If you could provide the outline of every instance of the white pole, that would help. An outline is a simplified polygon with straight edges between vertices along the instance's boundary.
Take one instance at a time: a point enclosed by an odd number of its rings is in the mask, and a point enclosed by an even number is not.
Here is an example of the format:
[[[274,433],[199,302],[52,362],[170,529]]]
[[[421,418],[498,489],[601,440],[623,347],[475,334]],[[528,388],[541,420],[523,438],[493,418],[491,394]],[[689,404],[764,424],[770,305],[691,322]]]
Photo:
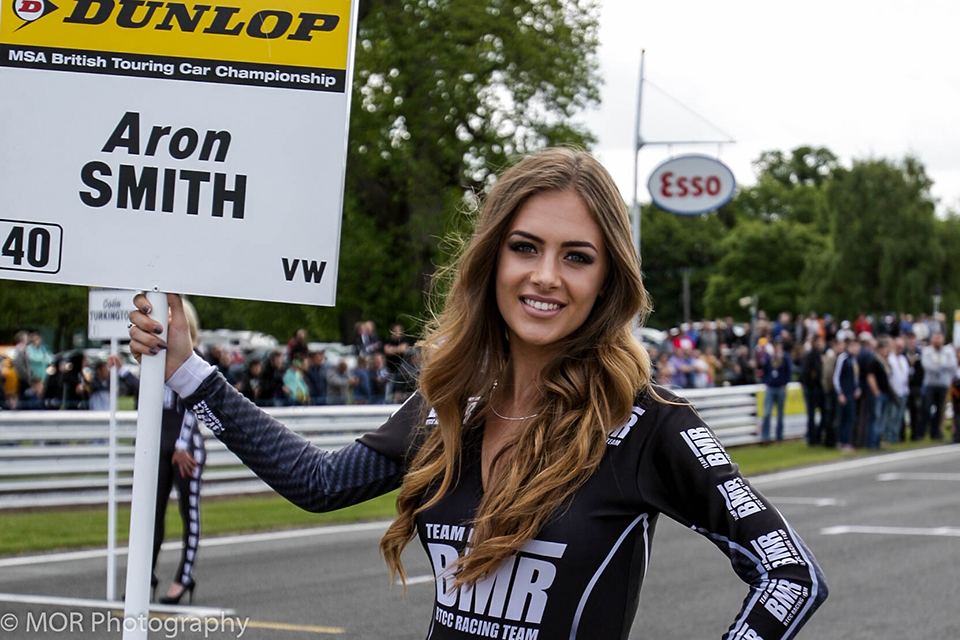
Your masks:
[[[116,420],[118,385],[118,372],[116,367],[110,365],[109,450],[108,491],[108,509],[107,600],[116,601],[116,522],[117,500],[117,470],[116,449],[117,433]],[[110,350],[111,360],[118,356],[118,341],[117,337],[112,337]]]
[[[640,129],[642,97],[644,78],[644,66],[645,50],[641,50],[641,54],[636,113],[633,146],[633,157],[634,163],[632,212],[633,216],[633,241],[639,258],[641,254],[641,214],[638,197],[638,173],[639,169],[638,162],[638,154],[643,144],[640,135]]]
[[[159,461],[160,434],[164,392],[165,350],[161,350],[156,356],[144,355],[141,360],[141,369],[133,486],[127,566],[123,640],[143,640],[147,638],[149,619],[149,594]],[[161,338],[165,340],[167,335],[168,309],[166,294],[159,292],[148,292],[147,297],[152,309],[151,317],[163,326]]]

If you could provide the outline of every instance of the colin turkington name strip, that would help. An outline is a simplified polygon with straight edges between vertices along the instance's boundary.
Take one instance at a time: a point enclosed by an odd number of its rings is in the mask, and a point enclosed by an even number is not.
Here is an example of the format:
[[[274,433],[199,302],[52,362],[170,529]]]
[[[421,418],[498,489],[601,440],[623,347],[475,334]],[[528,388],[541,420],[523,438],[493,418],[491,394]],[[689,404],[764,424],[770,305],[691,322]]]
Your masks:
[[[343,93],[345,89],[345,71],[333,69],[318,69],[306,67],[269,65],[254,63],[120,53],[114,53],[4,44],[0,44],[0,66],[28,69],[37,69],[161,79],[180,80]]]

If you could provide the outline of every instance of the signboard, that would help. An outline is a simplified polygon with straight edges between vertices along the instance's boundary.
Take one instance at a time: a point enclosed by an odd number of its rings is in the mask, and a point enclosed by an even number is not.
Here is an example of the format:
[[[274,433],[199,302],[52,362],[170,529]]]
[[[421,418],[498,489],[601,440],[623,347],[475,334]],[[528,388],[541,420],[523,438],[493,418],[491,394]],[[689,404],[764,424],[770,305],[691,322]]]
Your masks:
[[[2,0],[0,10],[0,278],[324,305],[335,304],[337,271],[357,3],[346,0],[236,0],[224,5],[122,0]]]
[[[88,337],[92,340],[109,340],[113,339],[124,340],[128,339],[129,313],[133,305],[134,291],[110,289],[90,289],[89,294],[88,325]]]
[[[960,349],[960,310],[954,310],[954,318],[952,338],[952,342],[955,348]]]
[[[733,196],[736,182],[732,171],[723,163],[712,157],[695,154],[689,154],[672,158],[659,165],[649,177],[648,188],[654,203],[664,210],[681,215],[694,215],[712,211],[726,204]]]

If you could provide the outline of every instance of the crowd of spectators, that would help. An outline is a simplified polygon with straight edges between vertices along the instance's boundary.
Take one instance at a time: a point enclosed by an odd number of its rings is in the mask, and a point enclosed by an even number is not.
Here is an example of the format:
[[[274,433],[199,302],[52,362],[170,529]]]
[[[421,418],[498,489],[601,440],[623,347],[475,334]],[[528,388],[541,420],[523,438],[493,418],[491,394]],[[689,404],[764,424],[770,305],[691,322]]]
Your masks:
[[[300,329],[288,342],[285,349],[244,353],[236,348],[214,344],[200,348],[200,354],[218,369],[241,393],[260,406],[290,406],[397,403],[404,401],[416,388],[419,364],[419,351],[400,323],[395,323],[385,339],[380,338],[372,321],[357,322],[354,349],[348,348],[329,354],[323,349],[309,347],[306,330]],[[43,344],[40,334],[20,332],[11,358],[8,385],[0,372],[0,409],[14,410],[61,409],[108,410],[110,372],[107,358],[90,361],[82,349],[55,355]],[[120,395],[131,393],[121,385]]]
[[[228,349],[213,345],[203,356],[217,367],[227,380],[249,399],[260,406],[287,406],[400,403],[404,401],[416,388],[419,363],[418,351],[400,323],[394,323],[387,339],[380,338],[372,321],[357,322],[354,346],[355,356],[339,353],[330,358],[324,349],[311,349],[304,329],[298,330],[283,350],[272,350],[263,357],[244,357]]]
[[[677,389],[763,383],[766,389],[760,434],[763,441],[782,440],[785,387],[792,380],[801,382],[808,415],[807,443],[849,449],[860,447],[876,448],[907,439],[944,439],[943,417],[947,401],[954,404],[953,440],[960,443],[960,372],[956,350],[944,341],[945,314],[911,316],[905,313],[871,317],[861,313],[852,321],[814,314],[794,316],[785,312],[770,321],[761,310],[755,326],[725,320],[707,321],[673,328],[664,344],[649,346],[656,382]],[[775,436],[771,436],[772,420],[776,412]]]
[[[777,412],[776,440],[781,436],[785,384],[796,379],[802,382],[811,420],[809,441],[846,446],[875,446],[891,440],[894,428],[885,424],[898,419],[912,428],[914,435],[941,437],[942,406],[949,399],[960,400],[960,387],[954,382],[957,367],[948,354],[942,358],[954,364],[924,381],[923,350],[943,341],[944,315],[914,317],[905,313],[871,317],[860,313],[852,322],[831,316],[779,314],[773,321],[761,310],[755,323],[736,323],[730,318],[681,325],[670,330],[665,341],[648,345],[655,382],[671,388],[695,388],[762,383],[767,385],[762,437],[770,440],[772,414]],[[213,344],[200,353],[250,400],[262,406],[288,406],[395,403],[404,401],[416,388],[419,365],[419,351],[400,323],[393,324],[387,337],[381,338],[373,321],[357,322],[352,352],[330,353],[310,346],[305,329],[298,330],[283,349],[246,353]],[[109,366],[105,360],[88,361],[82,350],[53,355],[37,333],[18,332],[11,364],[16,384],[0,384],[0,409],[107,409],[109,402]],[[901,361],[888,355],[904,355],[908,385],[904,387]],[[847,368],[853,365],[855,357],[856,386]],[[814,428],[814,415],[826,426]],[[851,404],[838,398],[854,394]],[[879,350],[887,368],[874,356]],[[896,432],[904,439],[905,425]],[[841,373],[834,383],[838,361]]]

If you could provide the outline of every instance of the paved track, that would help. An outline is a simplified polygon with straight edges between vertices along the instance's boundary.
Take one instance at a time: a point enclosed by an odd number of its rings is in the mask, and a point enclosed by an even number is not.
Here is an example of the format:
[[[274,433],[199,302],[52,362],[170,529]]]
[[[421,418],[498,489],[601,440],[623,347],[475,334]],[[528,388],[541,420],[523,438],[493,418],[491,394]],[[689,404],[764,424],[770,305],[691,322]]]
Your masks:
[[[754,478],[753,483],[779,507],[820,559],[831,588],[831,597],[799,637],[822,639],[886,639],[955,640],[960,637],[960,616],[954,607],[957,596],[956,578],[960,573],[960,446],[950,446]],[[384,525],[373,524],[362,527],[337,527],[284,538],[243,538],[201,548],[196,604],[234,609],[241,620],[250,618],[242,638],[292,640],[300,638],[423,639],[429,622],[433,583],[416,579],[430,572],[420,548],[410,548],[405,563],[413,579],[404,601],[400,587],[390,588],[376,546]],[[635,640],[684,640],[720,637],[735,615],[746,592],[724,557],[709,542],[667,519],[661,519],[653,547],[653,558],[631,638]],[[104,557],[16,564],[0,559],[0,593],[103,599],[105,579]],[[15,615],[19,624],[15,632],[0,631],[0,638],[103,638],[105,609],[69,603],[28,604],[0,594],[0,627],[5,613]],[[37,623],[41,614],[74,613],[79,625],[62,633],[26,631],[28,611]],[[161,575],[168,581],[179,553],[172,550],[161,554]],[[205,633],[161,630],[150,638],[203,638]],[[211,631],[207,638],[237,638],[240,629]],[[101,623],[93,629],[95,611]]]

